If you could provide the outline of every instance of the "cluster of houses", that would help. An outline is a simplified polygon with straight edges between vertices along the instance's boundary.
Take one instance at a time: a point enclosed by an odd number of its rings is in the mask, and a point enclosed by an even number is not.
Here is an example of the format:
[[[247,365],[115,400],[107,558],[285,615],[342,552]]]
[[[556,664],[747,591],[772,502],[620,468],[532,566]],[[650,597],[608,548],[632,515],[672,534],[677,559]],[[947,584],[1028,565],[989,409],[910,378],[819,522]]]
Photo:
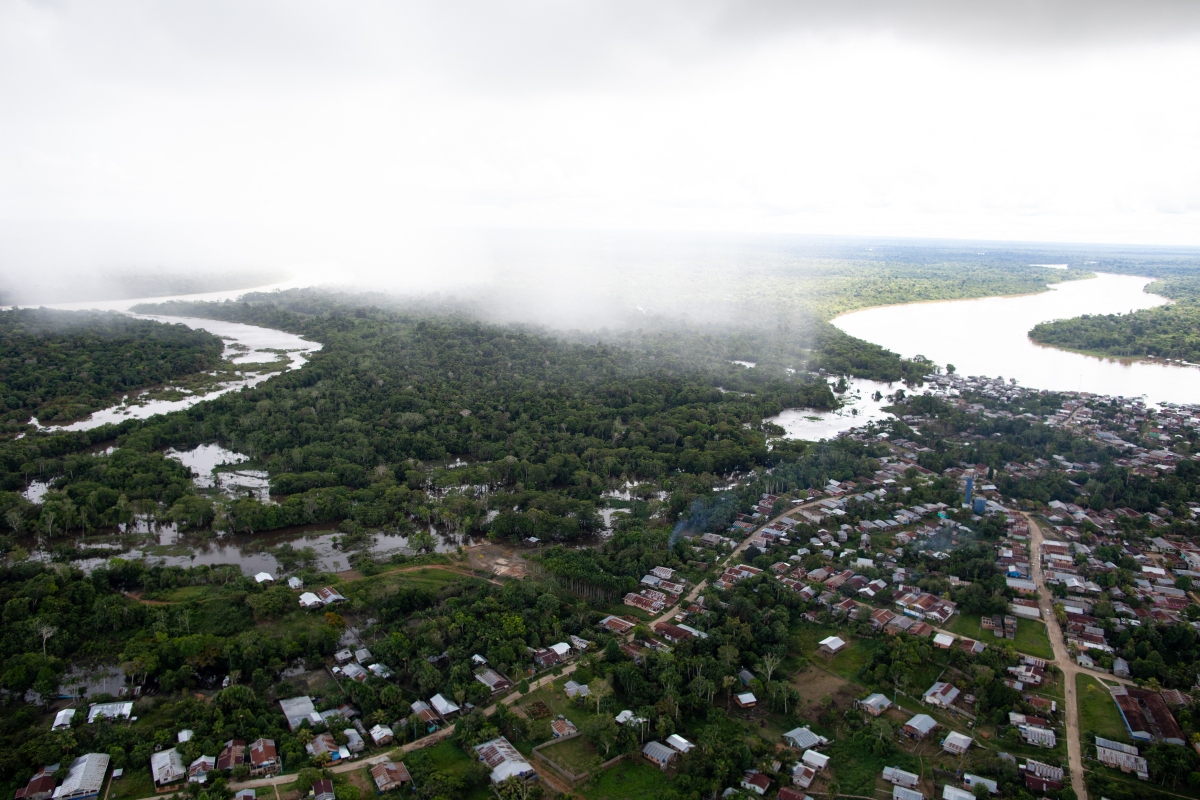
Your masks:
[[[654,568],[642,578],[639,584],[641,588],[636,592],[628,592],[623,599],[624,604],[652,614],[657,614],[676,604],[686,589],[686,583],[676,581],[675,570],[662,566]]]
[[[230,773],[240,765],[248,765],[250,775],[260,778],[282,772],[282,764],[274,740],[261,738],[249,744],[239,740],[229,740],[217,756],[202,755],[185,766],[182,756],[176,747],[157,751],[151,755],[150,766],[155,790],[160,793],[177,791],[189,783],[206,784],[211,776]],[[186,729],[177,733],[177,742],[182,744],[191,740],[194,732]]]
[[[299,603],[302,608],[307,609],[317,609],[336,604],[345,602],[347,599],[331,587],[324,587],[314,592],[303,592],[299,597]]]
[[[1111,694],[1134,741],[1150,743],[1161,742],[1182,746],[1187,743],[1183,732],[1170,709],[1163,693],[1133,686],[1119,685],[1110,688]]]

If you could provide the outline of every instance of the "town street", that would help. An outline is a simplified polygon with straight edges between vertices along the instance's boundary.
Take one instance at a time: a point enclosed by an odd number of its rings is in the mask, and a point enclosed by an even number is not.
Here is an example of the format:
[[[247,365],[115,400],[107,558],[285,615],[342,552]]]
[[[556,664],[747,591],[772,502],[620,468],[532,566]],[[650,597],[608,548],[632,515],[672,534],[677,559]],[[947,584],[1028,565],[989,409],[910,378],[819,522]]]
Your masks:
[[[1080,668],[1067,651],[1062,631],[1053,610],[1053,599],[1044,581],[1041,559],[1043,536],[1040,527],[1029,514],[1024,514],[1029,526],[1031,551],[1030,556],[1031,578],[1037,586],[1039,604],[1042,609],[1048,634],[1055,657],[1054,661],[1063,673],[1064,683],[1064,716],[1067,739],[1068,759],[1072,783],[1079,800],[1087,800],[1082,761],[1082,750],[1079,726],[1075,676],[1081,672],[1088,673],[1092,671]]]

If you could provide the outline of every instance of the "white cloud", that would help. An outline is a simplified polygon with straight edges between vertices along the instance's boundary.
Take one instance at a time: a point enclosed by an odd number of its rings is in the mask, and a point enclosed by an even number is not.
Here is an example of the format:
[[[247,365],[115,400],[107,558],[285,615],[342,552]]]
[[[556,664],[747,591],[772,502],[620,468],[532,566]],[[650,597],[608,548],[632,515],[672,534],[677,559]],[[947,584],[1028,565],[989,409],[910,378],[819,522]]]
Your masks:
[[[456,4],[187,3],[21,3],[0,4],[0,219],[20,233],[0,245],[0,269],[32,266],[341,264],[406,269],[436,260],[436,248],[414,231],[442,228],[652,229],[1200,244],[1200,102],[1200,47],[1193,4],[1158,3],[1132,14],[1124,3],[978,5],[865,3],[852,15],[840,4],[615,4],[552,2]],[[453,258],[474,257],[469,242]]]

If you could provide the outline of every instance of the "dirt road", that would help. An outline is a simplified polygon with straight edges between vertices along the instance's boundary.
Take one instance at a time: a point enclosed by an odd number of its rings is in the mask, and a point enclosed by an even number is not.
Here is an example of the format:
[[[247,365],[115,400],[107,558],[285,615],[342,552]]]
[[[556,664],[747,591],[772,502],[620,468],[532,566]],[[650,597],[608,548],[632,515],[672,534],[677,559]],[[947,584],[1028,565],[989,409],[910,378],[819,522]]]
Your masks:
[[[1087,800],[1082,759],[1082,750],[1078,716],[1076,684],[1075,676],[1081,672],[1088,673],[1092,671],[1081,669],[1067,651],[1061,628],[1053,611],[1053,600],[1044,580],[1041,563],[1041,552],[1043,537],[1041,529],[1029,514],[1024,514],[1029,526],[1031,550],[1030,556],[1031,576],[1037,587],[1039,604],[1042,608],[1048,635],[1055,655],[1054,662],[1064,674],[1065,712],[1065,726],[1067,737],[1068,760],[1073,787],[1079,800]]]
[[[807,503],[794,505],[776,517],[765,521],[746,536],[725,558],[718,561],[718,567],[728,565],[738,555],[747,548],[755,532],[788,516],[799,511],[816,505],[820,500],[815,500]],[[649,624],[651,628],[661,622],[670,622],[679,613],[680,609],[693,602],[698,595],[708,584],[707,578],[698,584],[676,605],[668,609],[659,617],[653,620]]]

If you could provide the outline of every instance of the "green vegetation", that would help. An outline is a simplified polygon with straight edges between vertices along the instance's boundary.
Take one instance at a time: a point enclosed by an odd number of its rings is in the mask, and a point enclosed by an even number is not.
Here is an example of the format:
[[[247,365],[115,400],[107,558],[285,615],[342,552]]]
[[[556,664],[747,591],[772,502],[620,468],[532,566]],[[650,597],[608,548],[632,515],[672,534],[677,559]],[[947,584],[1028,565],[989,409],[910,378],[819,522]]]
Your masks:
[[[624,760],[611,769],[604,771],[579,789],[579,793],[589,800],[617,800],[621,798],[652,798],[669,796],[672,787],[670,778],[663,772],[637,755]]]
[[[1128,358],[1149,357],[1186,360],[1192,362],[1200,361],[1200,306],[1180,303],[1116,315],[1091,315],[1039,324],[1030,331],[1030,338],[1039,343],[1095,355]]]
[[[1075,676],[1077,702],[1080,727],[1086,744],[1088,734],[1122,742],[1130,742],[1128,730],[1107,687],[1094,677],[1080,673]]]
[[[75,419],[111,404],[119,393],[143,388],[218,367],[222,361],[223,341],[208,332],[111,313],[53,311],[45,309],[14,309],[0,312],[0,422],[6,431],[16,431],[34,415],[43,424]]]

